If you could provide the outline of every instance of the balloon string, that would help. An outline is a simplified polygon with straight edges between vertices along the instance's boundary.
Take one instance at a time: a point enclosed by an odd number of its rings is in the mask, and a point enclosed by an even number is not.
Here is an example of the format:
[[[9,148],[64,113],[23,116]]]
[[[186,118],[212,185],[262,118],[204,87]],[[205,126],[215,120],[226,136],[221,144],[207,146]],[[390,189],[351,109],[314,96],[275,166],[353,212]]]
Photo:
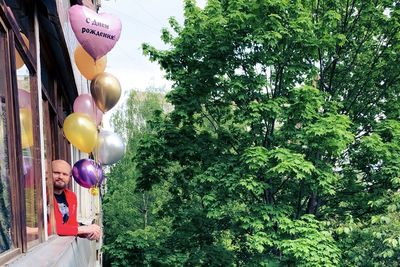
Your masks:
[[[94,112],[95,116],[95,122],[97,126],[97,120],[98,112],[99,112],[96,104],[92,98],[92,111]],[[100,167],[101,169],[101,165],[99,161],[98,160],[98,153],[99,153],[98,149],[95,149],[95,153],[93,153],[94,160],[96,165]],[[100,187],[99,171],[97,168],[96,175],[96,186],[94,187]],[[90,91],[90,89],[89,80],[87,80],[87,87],[89,93]],[[100,131],[99,127],[97,128],[98,132]],[[95,61],[95,65],[97,63],[96,59]]]
[[[92,153],[94,158],[96,173],[95,171],[96,179],[95,187],[99,187],[99,171],[98,167],[102,168],[101,167],[100,164],[98,160],[98,149],[95,149],[94,153]]]
[[[101,165],[98,159],[99,153],[98,149],[99,148],[95,149],[94,157],[95,163],[100,169],[101,167]],[[100,176],[98,167],[97,169],[96,174],[96,185],[99,189],[100,185],[100,181],[99,176]],[[93,107],[95,115],[96,119],[96,122],[95,122],[97,125],[97,115],[98,111],[96,106],[93,100],[92,105],[92,109]],[[98,126],[98,128],[98,133],[100,130]]]

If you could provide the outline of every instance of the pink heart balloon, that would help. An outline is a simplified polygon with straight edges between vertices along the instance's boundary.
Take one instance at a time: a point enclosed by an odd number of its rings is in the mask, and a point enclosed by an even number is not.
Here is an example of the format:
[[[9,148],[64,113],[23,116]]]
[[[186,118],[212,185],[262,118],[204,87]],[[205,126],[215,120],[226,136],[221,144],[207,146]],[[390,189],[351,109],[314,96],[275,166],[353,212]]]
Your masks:
[[[103,13],[98,14],[94,11],[84,6],[78,5],[74,5],[69,10],[69,17],[71,25],[77,39],[83,48],[96,60],[108,53],[115,45],[120,36],[122,26],[119,18],[111,14]]]

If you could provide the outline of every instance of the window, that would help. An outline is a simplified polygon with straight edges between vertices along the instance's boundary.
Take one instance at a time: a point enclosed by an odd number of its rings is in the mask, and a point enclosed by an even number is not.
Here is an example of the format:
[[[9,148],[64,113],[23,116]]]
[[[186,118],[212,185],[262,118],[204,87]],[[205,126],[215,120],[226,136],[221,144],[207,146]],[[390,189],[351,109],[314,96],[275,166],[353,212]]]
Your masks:
[[[37,101],[33,96],[37,95],[35,66],[32,55],[28,49],[28,38],[20,32],[10,10],[0,8],[1,17],[0,24],[0,151],[0,264],[6,260],[1,254],[6,251],[19,252],[24,251],[44,240],[44,224],[42,203],[43,195],[40,189],[41,183],[40,163],[40,149],[38,132],[35,126],[38,122]]]
[[[32,118],[33,119],[31,100],[30,79],[30,72],[24,64],[19,69],[17,63],[17,78],[18,92],[19,112],[21,137],[23,177],[24,184],[25,198],[26,223],[28,247],[30,247],[36,242],[32,242],[39,239],[38,222],[39,219],[38,214],[38,200],[37,193],[40,188],[37,188],[37,184],[35,181],[33,148],[34,142]]]
[[[7,88],[7,76],[6,61],[7,49],[5,32],[3,28],[0,28],[0,101],[0,172],[0,253],[6,251],[12,247],[11,231],[12,217],[11,215],[10,180],[8,161],[9,163],[7,140],[8,137],[7,132],[6,95],[5,88]]]

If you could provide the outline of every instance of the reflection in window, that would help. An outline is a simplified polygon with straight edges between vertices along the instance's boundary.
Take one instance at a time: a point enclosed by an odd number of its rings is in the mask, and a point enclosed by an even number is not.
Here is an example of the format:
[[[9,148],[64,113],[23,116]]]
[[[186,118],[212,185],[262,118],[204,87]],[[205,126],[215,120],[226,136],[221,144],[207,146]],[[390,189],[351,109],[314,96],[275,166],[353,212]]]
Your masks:
[[[8,157],[6,122],[5,93],[7,87],[6,78],[6,71],[5,52],[6,54],[5,45],[5,36],[4,32],[0,31],[0,253],[5,251],[11,248],[11,217],[10,194],[9,172]]]
[[[26,215],[27,237],[29,242],[39,238],[37,230],[36,232],[31,229],[37,229],[38,227],[37,199],[34,174],[32,153],[33,145],[33,129],[32,122],[31,99],[30,89],[29,72],[25,65],[22,65],[17,71],[18,93],[21,132],[21,140],[23,160],[23,172],[25,192]]]
[[[16,69],[19,69],[24,66],[25,63],[24,62],[22,58],[16,48],[15,50],[15,61]],[[29,41],[25,34],[21,32],[20,33],[22,38],[26,46],[29,48]]]
[[[5,111],[4,92],[1,92],[0,115],[0,253],[10,248],[11,244],[10,230],[11,226],[11,218],[10,195],[9,177],[8,158],[7,140],[6,129],[6,120]]]

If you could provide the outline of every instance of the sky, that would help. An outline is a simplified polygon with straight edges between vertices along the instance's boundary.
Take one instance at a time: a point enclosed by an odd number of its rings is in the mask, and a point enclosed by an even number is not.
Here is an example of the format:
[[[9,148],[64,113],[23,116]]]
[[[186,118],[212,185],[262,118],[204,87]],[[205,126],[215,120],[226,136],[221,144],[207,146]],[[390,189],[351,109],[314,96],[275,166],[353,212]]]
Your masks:
[[[183,25],[183,0],[102,0],[99,13],[109,13],[117,16],[121,20],[122,28],[120,38],[112,50],[107,55],[107,64],[106,71],[115,76],[121,84],[122,92],[122,97],[114,108],[104,116],[105,127],[110,128],[108,122],[112,112],[122,105],[129,91],[133,89],[143,91],[148,87],[152,87],[170,89],[172,82],[166,80],[157,63],[149,61],[148,57],[144,56],[141,47],[142,43],[148,43],[158,49],[166,49],[168,48],[160,39],[162,28],[169,27],[168,20],[170,17],[174,17]],[[204,7],[206,0],[197,0],[198,6]]]
[[[150,86],[163,87],[163,86],[170,87],[171,83],[165,80],[161,71],[157,63],[153,63],[142,53],[141,44],[146,42],[159,49],[164,49],[169,48],[160,40],[161,32],[161,28],[169,26],[168,21],[169,17],[175,17],[181,24],[183,21],[183,0],[103,0],[98,13],[109,13],[119,17],[122,24],[122,29],[120,38],[113,49],[107,55],[107,66],[106,71],[111,73],[119,79],[123,90],[128,90],[132,89],[143,90]],[[199,6],[204,6],[205,0],[197,0]]]

